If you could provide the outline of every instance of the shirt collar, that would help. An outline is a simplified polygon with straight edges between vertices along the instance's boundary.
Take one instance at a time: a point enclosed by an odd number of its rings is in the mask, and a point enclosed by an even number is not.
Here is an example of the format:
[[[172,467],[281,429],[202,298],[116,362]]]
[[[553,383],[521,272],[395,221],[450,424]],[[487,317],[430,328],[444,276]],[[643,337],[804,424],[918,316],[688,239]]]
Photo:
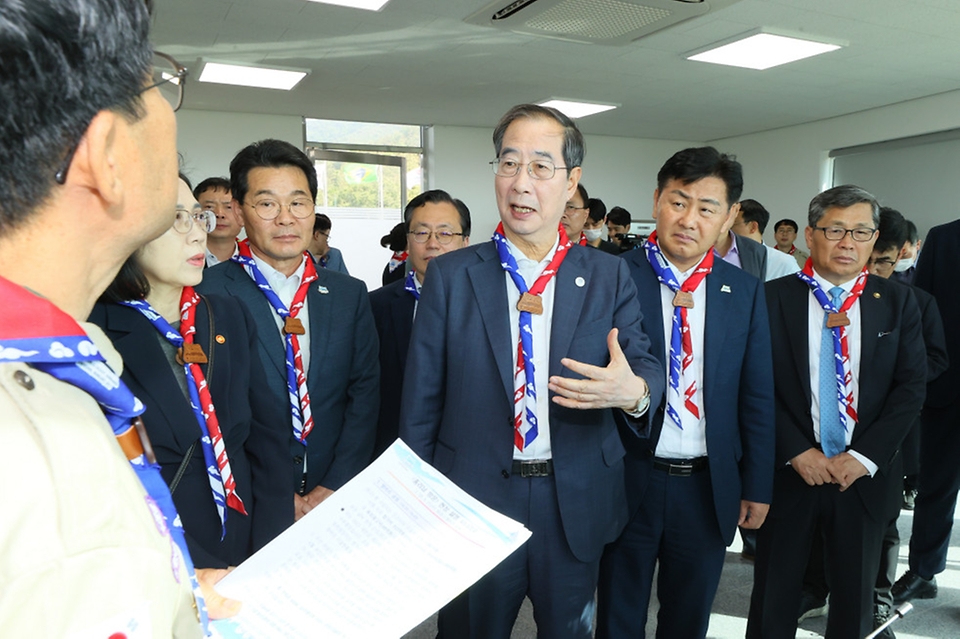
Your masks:
[[[252,251],[251,252],[252,257],[256,263],[258,268],[272,286],[278,283],[285,283],[291,280],[299,287],[305,271],[307,256],[303,256],[300,265],[292,275],[288,277],[271,266]]]

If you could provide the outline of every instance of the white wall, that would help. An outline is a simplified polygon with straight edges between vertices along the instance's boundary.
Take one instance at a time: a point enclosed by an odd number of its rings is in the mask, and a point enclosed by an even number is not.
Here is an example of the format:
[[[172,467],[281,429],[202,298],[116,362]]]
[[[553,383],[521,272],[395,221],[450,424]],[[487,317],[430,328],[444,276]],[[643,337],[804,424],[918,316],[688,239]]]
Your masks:
[[[287,141],[302,149],[304,145],[302,118],[295,116],[278,116],[255,114],[193,110],[179,110],[177,114],[178,138],[178,149],[185,159],[184,171],[195,184],[208,177],[217,176],[229,177],[229,163],[242,148],[254,141],[269,138],[275,138]]]
[[[749,135],[711,141],[721,151],[735,153],[744,166],[745,184],[744,197],[758,200],[770,211],[772,222],[789,216],[804,226],[808,204],[813,197],[830,184],[827,154],[832,149],[917,135],[960,127],[960,90],[816,122]],[[922,233],[931,226],[957,218],[959,212],[952,202],[944,202],[945,206],[935,210],[911,210],[905,205],[900,210],[917,224]],[[944,174],[945,185],[954,183],[960,176]],[[772,243],[773,229],[768,227],[765,238]],[[930,171],[937,171],[937,166],[931,166]]]
[[[698,143],[686,141],[671,141],[587,135],[585,139],[586,149],[582,180],[590,196],[602,199],[608,208],[622,206],[630,211],[635,220],[650,219],[657,172],[665,160],[678,150]],[[427,168],[430,188],[440,188],[463,200],[471,210],[474,242],[487,240],[499,221],[493,186],[494,176],[488,164],[494,157],[491,128],[434,126],[426,145],[432,156]]]

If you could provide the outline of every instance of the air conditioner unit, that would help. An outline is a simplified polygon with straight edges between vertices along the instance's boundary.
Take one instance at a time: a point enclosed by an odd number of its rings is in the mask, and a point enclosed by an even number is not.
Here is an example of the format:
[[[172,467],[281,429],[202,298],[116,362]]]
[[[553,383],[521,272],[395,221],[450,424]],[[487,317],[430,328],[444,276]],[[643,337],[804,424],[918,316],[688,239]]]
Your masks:
[[[471,24],[492,27],[517,33],[588,43],[611,45],[623,45],[681,22],[732,4],[739,0],[612,0],[496,0],[464,20]]]

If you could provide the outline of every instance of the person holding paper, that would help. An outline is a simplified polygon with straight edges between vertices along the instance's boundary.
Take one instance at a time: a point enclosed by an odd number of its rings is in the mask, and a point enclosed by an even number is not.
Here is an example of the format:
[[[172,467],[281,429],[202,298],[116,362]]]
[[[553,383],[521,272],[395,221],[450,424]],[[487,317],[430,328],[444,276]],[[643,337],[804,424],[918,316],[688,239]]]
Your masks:
[[[164,478],[169,486],[182,521],[191,557],[198,568],[224,568],[238,565],[294,522],[287,481],[286,434],[265,420],[273,413],[263,392],[266,378],[256,350],[256,335],[250,313],[233,298],[199,295],[193,288],[202,278],[207,235],[217,225],[213,211],[203,211],[181,176],[176,219],[163,235],[142,247],[128,259],[89,318],[103,329],[125,361],[122,379],[145,404],[144,421]]]
[[[617,537],[627,518],[623,471],[624,450],[615,421],[627,420],[636,433],[648,427],[649,405],[659,405],[664,385],[664,371],[649,351],[649,340],[641,329],[641,303],[623,260],[570,242],[559,221],[580,180],[584,141],[574,122],[558,111],[532,104],[510,108],[493,132],[495,191],[501,221],[492,240],[434,258],[424,284],[411,337],[405,379],[417,381],[403,397],[399,435],[415,452],[484,504],[524,524],[533,534],[529,541],[440,612],[439,635],[445,638],[508,638],[524,597],[530,596],[540,636],[591,638],[599,558],[605,544]]]

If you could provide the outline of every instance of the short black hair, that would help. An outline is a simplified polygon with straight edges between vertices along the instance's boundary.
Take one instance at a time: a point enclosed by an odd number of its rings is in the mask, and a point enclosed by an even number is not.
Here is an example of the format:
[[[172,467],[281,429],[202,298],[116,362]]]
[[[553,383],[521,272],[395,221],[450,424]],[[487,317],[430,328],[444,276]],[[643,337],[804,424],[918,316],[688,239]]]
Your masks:
[[[553,120],[562,126],[564,131],[562,150],[564,162],[568,175],[573,167],[581,167],[585,153],[585,144],[582,134],[576,124],[567,116],[557,109],[534,104],[521,104],[513,107],[502,116],[493,133],[493,140],[496,154],[499,159],[505,133],[510,124],[519,119],[542,119]]]
[[[745,223],[756,222],[760,233],[762,235],[769,222],[770,216],[769,212],[758,201],[751,199],[745,199],[740,201],[740,209],[742,218]]]
[[[663,165],[658,173],[658,189],[661,193],[669,180],[677,180],[686,185],[707,177],[716,177],[726,184],[728,207],[739,200],[743,190],[743,181],[742,166],[733,155],[722,153],[712,146],[688,148],[676,153]]]
[[[593,223],[599,222],[604,220],[607,214],[607,210],[603,201],[597,198],[591,198],[588,202],[589,211],[588,216]]]
[[[906,219],[907,237],[905,241],[909,241],[910,243],[915,244],[919,239],[918,229],[913,221]]]
[[[873,250],[877,252],[886,252],[894,248],[899,252],[908,238],[908,222],[899,211],[888,207],[880,207],[879,217],[878,234]]]
[[[471,223],[470,212],[467,206],[460,200],[452,197],[445,191],[438,189],[434,189],[423,192],[409,201],[404,210],[404,216],[405,232],[409,232],[409,224],[415,210],[429,203],[435,204],[446,203],[450,204],[456,208],[460,218],[461,231],[464,237],[470,237]]]
[[[781,226],[786,225],[791,227],[795,233],[799,233],[799,227],[796,221],[786,218],[776,222],[774,227],[774,231],[777,232]]]
[[[406,222],[400,222],[394,226],[388,234],[382,237],[380,242],[382,247],[387,248],[394,252],[401,252],[406,250]]]
[[[615,205],[609,212],[606,217],[607,223],[611,223],[620,226],[630,226],[632,222],[631,214],[625,209]]]
[[[223,191],[229,194],[231,193],[231,188],[230,181],[224,177],[208,177],[200,182],[193,190],[194,197],[199,200],[201,194],[208,190]]]
[[[149,39],[150,3],[139,0],[6,0],[0,4],[0,178],[0,235],[5,235],[20,225],[49,198],[56,184],[55,175],[71,155],[97,113],[112,109],[134,122],[144,116],[141,92],[150,73],[152,49]]]
[[[313,233],[315,234],[319,232],[329,232],[332,228],[332,221],[330,217],[322,213],[317,213],[315,216],[315,221],[313,229]]]
[[[589,207],[589,196],[585,188],[582,183],[583,182],[578,182],[577,187],[577,191],[580,196],[583,203],[585,207]]]
[[[249,145],[240,151],[230,163],[230,189],[233,198],[242,204],[249,188],[248,173],[255,168],[281,168],[289,166],[299,168],[307,179],[312,199],[316,201],[318,190],[318,180],[313,163],[304,152],[288,142],[275,139],[265,139]]]

